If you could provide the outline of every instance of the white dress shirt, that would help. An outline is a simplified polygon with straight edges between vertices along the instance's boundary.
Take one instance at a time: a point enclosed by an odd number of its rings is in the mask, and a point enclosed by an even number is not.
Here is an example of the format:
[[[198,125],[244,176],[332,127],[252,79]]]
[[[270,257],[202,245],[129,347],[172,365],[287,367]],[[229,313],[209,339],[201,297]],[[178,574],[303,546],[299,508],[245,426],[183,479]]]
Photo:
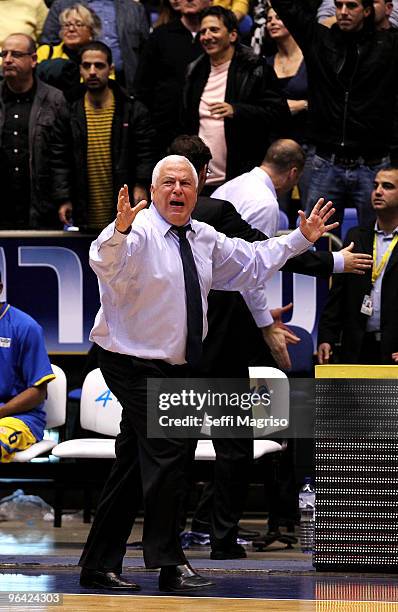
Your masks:
[[[147,359],[160,359],[173,364],[184,364],[187,330],[185,285],[178,238],[170,229],[171,225],[160,215],[152,204],[149,209],[139,212],[128,235],[124,235],[116,231],[114,222],[105,228],[90,247],[90,265],[98,276],[101,305],[89,338],[107,350]],[[204,317],[203,324],[203,338],[207,332],[207,297],[210,289],[238,291],[261,284],[283,265],[287,259],[308,249],[312,245],[298,229],[287,235],[262,242],[249,243],[237,238],[229,238],[205,223],[191,220],[192,231],[187,233],[197,268],[201,291]]]
[[[246,221],[253,227],[260,230],[269,237],[274,236],[278,229],[279,223],[279,208],[276,191],[272,181],[268,174],[259,167],[255,167],[249,172],[243,174],[227,182],[219,187],[213,192],[212,197],[230,201],[235,207],[245,221]]]

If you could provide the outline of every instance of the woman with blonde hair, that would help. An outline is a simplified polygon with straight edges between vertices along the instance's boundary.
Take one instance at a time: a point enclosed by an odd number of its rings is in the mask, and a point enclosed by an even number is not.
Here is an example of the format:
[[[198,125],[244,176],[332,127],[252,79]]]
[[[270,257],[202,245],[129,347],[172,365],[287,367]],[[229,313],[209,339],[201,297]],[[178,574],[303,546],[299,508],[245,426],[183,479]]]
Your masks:
[[[78,87],[80,82],[79,53],[86,44],[99,37],[101,32],[101,21],[94,11],[82,4],[76,3],[62,11],[59,16],[61,42],[56,45],[42,44],[37,51],[38,63],[37,76],[47,83],[61,89],[67,99],[72,100],[78,95]]]
[[[89,8],[82,4],[77,3],[62,11],[59,17],[61,42],[57,45],[51,45],[45,44],[38,47],[37,54],[39,63],[48,59],[71,59],[76,62],[80,50],[84,45],[93,40],[98,38],[101,32],[101,22],[96,13]]]

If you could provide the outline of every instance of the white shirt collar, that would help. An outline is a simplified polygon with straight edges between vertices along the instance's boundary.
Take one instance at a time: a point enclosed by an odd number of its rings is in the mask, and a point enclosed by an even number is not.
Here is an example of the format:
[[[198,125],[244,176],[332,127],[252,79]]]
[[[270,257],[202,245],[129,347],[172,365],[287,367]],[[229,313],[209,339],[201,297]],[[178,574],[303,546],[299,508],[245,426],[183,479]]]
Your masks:
[[[374,228],[376,233],[381,234],[382,234],[385,236],[392,236],[397,233],[398,233],[398,226],[391,231],[392,232],[387,233],[380,229],[379,229],[377,220],[375,223],[375,227]]]
[[[154,224],[162,235],[165,236],[170,229],[172,228],[172,224],[171,224],[165,219],[161,216],[153,202],[151,204],[148,210]],[[185,225],[191,224],[192,231],[196,231],[195,230],[191,217]]]

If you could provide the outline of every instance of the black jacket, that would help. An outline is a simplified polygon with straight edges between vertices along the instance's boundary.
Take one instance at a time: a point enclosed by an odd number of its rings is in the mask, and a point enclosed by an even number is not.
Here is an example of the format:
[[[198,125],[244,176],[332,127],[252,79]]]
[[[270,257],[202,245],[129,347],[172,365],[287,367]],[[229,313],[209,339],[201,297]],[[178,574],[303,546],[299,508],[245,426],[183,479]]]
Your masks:
[[[144,47],[137,71],[135,86],[135,95],[148,107],[155,128],[159,152],[164,153],[174,137],[181,133],[179,122],[181,115],[182,92],[184,85],[187,66],[203,52],[197,35],[194,39],[191,32],[178,19],[154,29]]]
[[[309,138],[313,143],[348,147],[355,150],[360,149],[360,154],[378,155],[387,151],[391,140],[398,80],[398,37],[386,31],[377,32],[367,24],[359,33],[343,33],[336,24],[330,29],[318,23],[300,0],[273,0],[273,6],[303,51],[309,78]],[[343,67],[351,43],[358,59],[350,83],[344,78]]]
[[[234,107],[234,117],[224,121],[224,125],[227,153],[226,181],[260,164],[273,136],[279,136],[286,130],[290,115],[286,100],[281,92],[275,72],[262,58],[255,55],[250,48],[237,44],[228,73],[225,101]],[[210,61],[207,55],[203,55],[188,66],[186,89],[184,93],[184,115],[183,120],[184,132],[191,134],[199,134],[199,102],[210,72]]]
[[[326,342],[333,346],[341,340],[340,363],[358,363],[368,319],[367,315],[360,313],[362,303],[365,295],[370,295],[371,287],[371,270],[364,275],[346,274],[334,276],[331,290],[320,320],[318,331],[318,344]],[[398,246],[396,246],[390,257],[382,279],[381,302],[381,341],[382,363],[392,365],[391,353],[398,351]],[[347,234],[345,244],[355,241],[354,251],[373,254],[374,227],[357,227],[351,229]]]
[[[30,214],[30,226],[35,229],[44,229],[59,228],[58,207],[63,203],[70,200],[70,179],[68,137],[68,108],[62,92],[36,79],[36,90],[29,120],[29,154],[31,193]],[[4,81],[0,85],[0,145],[1,142],[5,118],[5,108],[3,100],[3,91]]]
[[[129,186],[131,194],[134,185],[138,183],[149,186],[154,162],[153,147],[154,131],[150,121],[147,109],[138,101],[128,96],[115,82],[109,81],[109,85],[115,96],[115,110],[112,128],[112,161],[113,195],[116,213],[117,194],[120,188],[125,184]],[[72,198],[74,223],[83,227],[89,225],[87,217],[88,195],[87,162],[87,127],[84,106],[84,90],[82,90],[82,96],[71,105],[71,135],[73,143],[74,167],[73,193]]]

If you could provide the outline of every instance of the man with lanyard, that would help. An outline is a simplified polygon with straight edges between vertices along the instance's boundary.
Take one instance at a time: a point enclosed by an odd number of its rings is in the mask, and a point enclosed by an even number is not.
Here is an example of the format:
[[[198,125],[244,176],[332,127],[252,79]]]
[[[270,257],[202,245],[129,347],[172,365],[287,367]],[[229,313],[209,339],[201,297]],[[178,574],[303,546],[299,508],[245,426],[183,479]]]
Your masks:
[[[373,254],[373,269],[362,276],[342,275],[333,277],[333,285],[319,324],[318,337],[318,359],[321,364],[328,363],[334,347],[341,337],[340,363],[385,364],[398,363],[398,332],[397,319],[398,279],[398,251],[396,247],[398,240],[398,168],[390,167],[377,173],[371,197],[372,206],[376,216],[375,226],[353,228],[347,233],[346,242],[354,241],[356,249]]]
[[[47,383],[55,378],[48,357],[45,347],[42,329],[30,316],[18,309],[0,301],[0,462],[9,462],[13,460],[14,453],[24,450],[36,442],[42,439],[46,421],[43,404],[46,397]],[[3,290],[3,285],[0,275],[0,296]]]

